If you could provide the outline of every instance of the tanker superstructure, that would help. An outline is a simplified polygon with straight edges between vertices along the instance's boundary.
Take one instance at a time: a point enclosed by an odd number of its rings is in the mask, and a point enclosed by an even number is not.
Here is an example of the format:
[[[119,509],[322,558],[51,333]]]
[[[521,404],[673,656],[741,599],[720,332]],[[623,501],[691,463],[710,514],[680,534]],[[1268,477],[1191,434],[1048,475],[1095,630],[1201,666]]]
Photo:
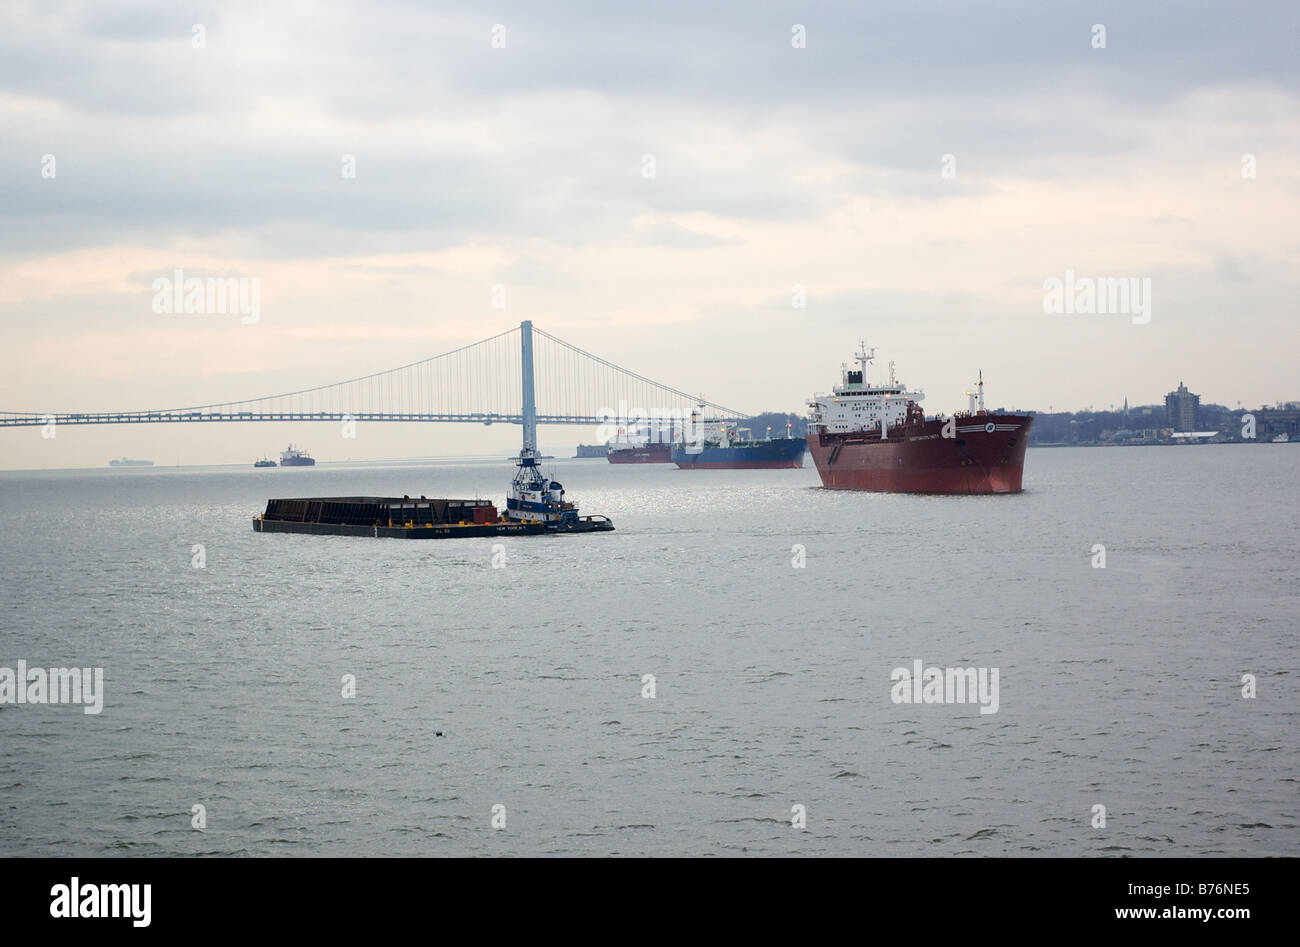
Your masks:
[[[863,345],[857,355],[858,369],[843,368],[840,382],[829,395],[816,395],[809,403],[808,447],[825,488],[904,493],[963,494],[1016,493],[1022,489],[1024,459],[1032,416],[989,412],[985,409],[982,377],[969,398],[968,410],[946,418],[942,415],[927,417],[919,403],[925,396],[923,390],[911,391],[895,379],[892,362],[887,383],[868,382],[867,370],[875,351]]]

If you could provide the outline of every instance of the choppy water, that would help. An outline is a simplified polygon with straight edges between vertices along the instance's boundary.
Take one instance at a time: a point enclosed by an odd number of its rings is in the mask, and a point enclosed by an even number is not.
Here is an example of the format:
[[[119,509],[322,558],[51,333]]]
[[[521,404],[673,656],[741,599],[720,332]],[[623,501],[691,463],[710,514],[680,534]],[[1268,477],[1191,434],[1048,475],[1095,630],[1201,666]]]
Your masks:
[[[491,568],[493,539],[427,542],[254,534],[249,520],[269,495],[411,494],[503,497],[510,470],[505,464],[318,468],[311,470],[169,469],[0,474],[0,666],[103,666],[105,709],[96,717],[67,706],[0,706],[0,854],[459,854],[1300,855],[1297,476],[1300,448],[1263,445],[1029,451],[1024,495],[983,498],[902,497],[821,491],[814,470],[709,472],[562,460],[555,471],[584,510],[614,517],[614,534],[505,540],[505,567]],[[890,671],[919,659],[928,665],[999,667],[999,712],[982,716],[975,706],[893,704]],[[1257,675],[1258,698],[1242,699],[1242,674]],[[191,829],[193,805],[206,806],[207,830]],[[807,830],[791,827],[793,805],[806,806]],[[343,674],[356,675],[356,698],[341,697]],[[194,543],[206,546],[206,568],[191,567]],[[1106,569],[1092,568],[1095,543],[1106,545]],[[490,827],[496,804],[505,806],[506,828]],[[1091,827],[1096,804],[1106,806],[1106,828]],[[644,674],[654,674],[656,697],[642,698]],[[806,548],[806,568],[792,567],[796,543]]]

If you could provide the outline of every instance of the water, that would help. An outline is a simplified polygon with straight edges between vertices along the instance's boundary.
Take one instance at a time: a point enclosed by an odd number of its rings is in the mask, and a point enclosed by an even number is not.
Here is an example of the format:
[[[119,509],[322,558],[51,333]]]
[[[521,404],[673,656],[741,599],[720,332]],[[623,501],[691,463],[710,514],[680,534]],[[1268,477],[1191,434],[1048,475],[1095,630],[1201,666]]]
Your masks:
[[[106,704],[98,717],[67,706],[0,706],[0,855],[437,855],[441,854],[1300,855],[1298,809],[1297,448],[1264,446],[1030,450],[1024,495],[980,498],[907,497],[821,491],[814,470],[710,472],[561,460],[555,471],[585,512],[610,514],[619,529],[604,535],[429,542],[254,534],[249,521],[271,495],[416,494],[502,498],[511,471],[507,464],[341,467],[304,470],[162,469],[0,474],[0,666],[103,666]],[[999,667],[1000,707],[893,704],[890,671],[920,659],[928,665]],[[1244,673],[1257,675],[1258,698],[1241,698]],[[194,805],[206,807],[206,831],[191,829]],[[791,827],[793,805],[806,806],[807,829]],[[206,568],[192,568],[194,543],[206,546]],[[1094,543],[1106,546],[1106,568],[1092,568]],[[492,829],[493,806],[505,806],[506,828]],[[341,679],[356,676],[356,697],[343,699]],[[1106,828],[1092,827],[1094,805],[1106,806]],[[655,675],[655,698],[641,697],[645,674]],[[505,546],[504,568],[491,567],[495,542]],[[796,543],[806,549],[806,567],[792,567]]]

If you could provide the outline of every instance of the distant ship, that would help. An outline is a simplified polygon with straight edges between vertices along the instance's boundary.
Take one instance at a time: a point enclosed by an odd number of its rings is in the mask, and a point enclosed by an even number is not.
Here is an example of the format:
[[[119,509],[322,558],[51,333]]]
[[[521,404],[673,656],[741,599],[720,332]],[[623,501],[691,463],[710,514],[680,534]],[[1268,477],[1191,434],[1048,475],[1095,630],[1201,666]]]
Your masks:
[[[265,457],[256,461],[253,466],[257,468],[277,467],[276,462]]]
[[[305,452],[294,448],[291,444],[280,454],[280,466],[287,467],[315,466],[316,462],[315,459]]]
[[[691,412],[690,438],[672,445],[670,459],[681,469],[773,469],[802,467],[806,445],[804,439],[791,437],[756,439],[749,436],[749,429],[736,427],[720,420],[706,419],[699,410]]]
[[[649,443],[641,446],[624,445],[616,447],[610,446],[606,455],[608,462],[612,464],[653,463],[668,463],[672,461],[671,454],[672,445],[668,443]]]
[[[608,449],[606,445],[591,445],[579,444],[576,449],[576,453],[573,459],[596,458],[606,458]]]
[[[975,393],[967,392],[970,409],[945,420],[942,415],[927,419],[918,402],[924,398],[923,391],[910,391],[894,377],[892,362],[887,383],[871,383],[866,378],[867,367],[875,353],[863,344],[855,359],[861,364],[857,370],[843,369],[841,381],[829,395],[817,394],[809,403],[808,446],[825,488],[904,493],[967,494],[1015,493],[1022,489],[1024,458],[1033,417],[989,412],[985,410],[982,374]]]
[[[607,460],[613,464],[670,463],[672,445],[675,438],[675,426],[670,420],[629,420],[627,428],[620,428],[617,437],[607,441]]]
[[[1287,443],[1290,441],[1288,432],[1283,432],[1272,437],[1272,443]]]
[[[154,466],[153,460],[129,459],[124,457],[120,459],[109,460],[109,465],[113,467],[126,466]]]

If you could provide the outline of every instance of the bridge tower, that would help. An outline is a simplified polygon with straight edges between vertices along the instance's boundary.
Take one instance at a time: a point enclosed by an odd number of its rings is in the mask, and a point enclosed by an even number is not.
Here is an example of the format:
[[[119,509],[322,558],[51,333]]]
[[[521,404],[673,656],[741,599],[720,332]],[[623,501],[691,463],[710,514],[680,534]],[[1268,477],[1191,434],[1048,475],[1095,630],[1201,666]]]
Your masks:
[[[534,381],[533,344],[533,325],[531,320],[523,320],[521,326],[522,402],[523,446],[524,452],[537,450],[537,426]]]

